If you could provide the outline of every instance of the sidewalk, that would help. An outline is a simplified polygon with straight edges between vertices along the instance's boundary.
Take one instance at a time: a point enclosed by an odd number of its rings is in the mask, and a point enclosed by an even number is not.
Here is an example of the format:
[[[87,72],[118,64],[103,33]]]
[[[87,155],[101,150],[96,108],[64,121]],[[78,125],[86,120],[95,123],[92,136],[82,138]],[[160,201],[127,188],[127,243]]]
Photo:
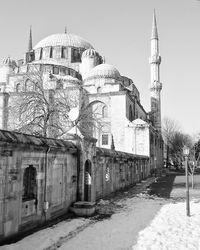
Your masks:
[[[140,197],[142,192],[145,192],[147,188],[156,178],[152,177],[144,181],[129,189],[129,190],[117,192],[115,195],[108,200],[102,200],[98,203],[97,208],[99,215],[87,219],[83,218],[68,219],[53,226],[37,232],[31,235],[26,237],[20,241],[11,245],[7,245],[0,247],[1,250],[50,250],[57,249],[59,246],[64,245],[64,249],[105,249],[103,248],[98,248],[99,240],[103,240],[99,235],[99,229],[101,233],[105,233],[105,227],[109,232],[109,234],[118,228],[119,228],[118,224],[119,223],[115,224],[117,217],[126,217],[127,209],[129,209],[132,202],[135,210],[137,206],[138,212],[144,205],[140,202],[141,198]],[[89,244],[91,248],[85,247],[82,243],[78,246],[72,242],[83,242],[76,239],[81,235],[85,235],[86,233],[87,237],[83,236],[87,239],[88,236],[94,239],[89,239],[87,240],[91,243],[93,240],[93,244]],[[140,224],[138,230],[143,229],[147,221],[149,221],[153,218],[153,214],[157,211],[157,207],[155,212],[151,211],[152,217],[148,213]],[[128,219],[130,224],[130,228],[132,227],[133,219],[131,215],[124,219]],[[130,235],[130,240],[132,240],[132,235]],[[66,243],[69,243],[69,246],[66,246]],[[126,228],[127,221],[124,226]],[[91,232],[87,233],[92,229],[92,234]],[[133,233],[136,234],[136,231]],[[115,236],[118,238],[118,235]],[[111,218],[108,220],[106,219]]]

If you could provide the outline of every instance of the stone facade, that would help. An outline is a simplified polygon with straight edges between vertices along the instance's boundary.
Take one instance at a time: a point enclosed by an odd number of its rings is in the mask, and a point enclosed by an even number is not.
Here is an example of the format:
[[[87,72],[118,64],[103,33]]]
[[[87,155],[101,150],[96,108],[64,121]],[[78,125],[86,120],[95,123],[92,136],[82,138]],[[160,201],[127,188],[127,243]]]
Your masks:
[[[77,149],[73,143],[59,140],[48,139],[40,138],[22,134],[5,131],[0,131],[0,190],[0,234],[1,238],[15,234],[21,231],[30,229],[32,227],[58,215],[67,212],[68,208],[72,202],[76,201],[77,197]]]
[[[147,177],[150,173],[149,158],[144,156],[130,154],[118,151],[114,151],[102,148],[97,148],[96,161],[98,162],[96,170],[95,178],[96,188],[96,199],[102,198],[107,196],[111,193],[124,188],[134,185]]]
[[[44,138],[2,130],[0,130],[0,216],[0,241],[6,238],[28,230],[45,222],[66,213],[71,205],[77,201],[94,201],[107,196],[113,192],[135,184],[148,176],[150,172],[149,157],[145,156],[130,154],[109,149],[100,148],[96,148],[96,139],[88,137],[69,135],[67,141]]]
[[[151,71],[150,94],[151,98],[151,112],[146,112],[141,103],[139,91],[133,81],[126,76],[122,76],[118,70],[112,65],[107,64],[100,54],[93,47],[93,46],[82,38],[71,34],[55,34],[47,37],[40,41],[32,49],[32,34],[30,31],[30,36],[28,50],[25,54],[24,59],[20,59],[17,63],[9,57],[3,61],[0,67],[0,83],[1,87],[0,104],[0,128],[10,130],[19,130],[26,133],[34,133],[37,129],[33,126],[30,131],[21,129],[17,121],[21,119],[20,111],[15,112],[16,96],[22,97],[28,95],[32,92],[37,92],[37,86],[34,86],[33,75],[39,72],[45,93],[51,107],[55,102],[61,92],[76,97],[69,106],[69,109],[76,108],[81,116],[81,109],[83,102],[85,106],[93,103],[90,108],[90,113],[96,116],[98,121],[89,126],[83,120],[77,124],[81,132],[97,139],[97,146],[109,149],[113,147],[117,150],[134,154],[139,153],[151,157],[152,168],[163,165],[162,156],[158,157],[157,152],[163,154],[162,150],[161,121],[161,109],[160,94],[162,86],[160,82],[160,59],[157,26],[154,12],[151,42],[151,57],[150,59]],[[61,127],[62,133],[58,133],[55,129],[48,129],[47,134],[48,137],[61,138],[67,137],[68,126],[75,125],[65,115],[61,115],[59,111],[51,116],[47,125],[56,127],[58,122]],[[138,119],[145,124],[146,129],[141,129],[145,126],[136,125]],[[86,125],[87,131],[83,131],[83,125]],[[72,128],[71,132],[76,132],[76,129]],[[29,122],[27,118],[23,123]],[[51,92],[51,98],[48,97]],[[11,113],[14,109],[14,115]],[[50,103],[51,99],[54,103]]]
[[[117,190],[133,184],[147,177],[149,173],[163,166],[163,143],[161,131],[161,105],[160,98],[161,88],[159,67],[161,62],[159,52],[158,39],[156,21],[154,14],[151,44],[151,82],[150,86],[151,106],[151,112],[145,111],[140,100],[140,93],[132,80],[122,75],[113,65],[107,64],[100,54],[94,49],[92,45],[80,37],[72,34],[54,34],[43,39],[32,48],[32,33],[30,32],[29,45],[24,57],[16,62],[9,57],[0,64],[0,129],[12,131],[20,131],[29,135],[21,134],[0,130],[1,176],[2,198],[0,208],[1,215],[0,234],[4,237],[11,235],[30,226],[47,220],[66,212],[71,204],[76,201],[92,201],[104,197]],[[27,112],[23,113],[20,105],[17,111],[16,106],[25,99],[29,101],[22,106],[27,107]],[[38,134],[55,139],[45,139],[41,137],[34,137],[33,134]],[[28,107],[31,98],[37,101]],[[59,101],[65,96],[65,103]],[[49,113],[40,113],[41,110]],[[37,95],[38,99],[34,99]]]

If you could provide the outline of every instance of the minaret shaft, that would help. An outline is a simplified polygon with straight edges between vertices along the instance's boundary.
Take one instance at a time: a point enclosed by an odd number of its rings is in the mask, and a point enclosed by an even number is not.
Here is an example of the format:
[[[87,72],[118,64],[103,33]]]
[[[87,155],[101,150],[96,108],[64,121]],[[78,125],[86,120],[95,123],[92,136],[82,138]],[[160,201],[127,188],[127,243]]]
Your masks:
[[[159,54],[159,43],[157,27],[155,12],[154,10],[153,21],[152,29],[151,42],[151,56],[150,58],[151,76],[150,90],[151,96],[151,111],[153,120],[153,124],[157,130],[161,131],[161,102],[160,93],[162,88],[162,84],[160,82],[160,68],[161,58]]]
[[[32,28],[30,27],[29,41],[28,46],[28,51],[31,51],[32,49]]]

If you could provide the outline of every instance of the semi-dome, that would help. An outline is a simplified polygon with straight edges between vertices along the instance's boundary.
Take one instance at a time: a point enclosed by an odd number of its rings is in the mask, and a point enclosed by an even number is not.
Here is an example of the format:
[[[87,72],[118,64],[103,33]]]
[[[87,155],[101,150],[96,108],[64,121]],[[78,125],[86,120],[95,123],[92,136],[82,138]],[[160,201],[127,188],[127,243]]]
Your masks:
[[[105,77],[106,78],[112,78],[117,79],[121,77],[119,72],[113,65],[105,64],[100,64],[95,67],[88,73],[86,78],[98,77],[101,78]]]
[[[82,48],[86,49],[93,48],[91,44],[82,38],[73,34],[64,33],[60,34],[54,34],[49,36],[38,42],[34,48],[34,50],[39,48],[59,46],[68,47],[73,47]]]
[[[82,53],[82,58],[88,57],[92,57],[99,56],[98,52],[94,49],[92,48],[90,48],[86,50]]]

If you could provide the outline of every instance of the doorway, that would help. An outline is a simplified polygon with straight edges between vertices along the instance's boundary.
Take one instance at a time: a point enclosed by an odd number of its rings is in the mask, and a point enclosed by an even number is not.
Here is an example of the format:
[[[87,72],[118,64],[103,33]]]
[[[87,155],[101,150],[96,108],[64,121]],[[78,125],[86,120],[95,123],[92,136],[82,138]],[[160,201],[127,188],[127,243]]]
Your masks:
[[[85,165],[84,183],[84,200],[87,201],[91,201],[91,187],[92,183],[91,170],[91,162],[90,160],[86,160]]]

